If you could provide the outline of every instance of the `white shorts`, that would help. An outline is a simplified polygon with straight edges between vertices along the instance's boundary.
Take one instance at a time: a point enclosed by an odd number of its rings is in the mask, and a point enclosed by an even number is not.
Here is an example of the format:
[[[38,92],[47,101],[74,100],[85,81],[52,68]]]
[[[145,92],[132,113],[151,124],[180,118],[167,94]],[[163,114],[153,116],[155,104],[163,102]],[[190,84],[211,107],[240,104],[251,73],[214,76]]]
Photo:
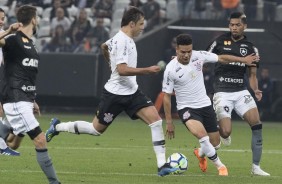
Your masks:
[[[30,102],[25,102],[21,101],[23,102],[9,103],[7,103],[3,105],[3,109],[9,124],[10,124],[13,129],[13,133],[16,135],[20,134],[24,134],[35,128],[39,126],[39,124],[35,117],[33,113],[34,104]]]
[[[233,110],[234,109],[238,115],[242,118],[245,113],[249,110],[257,107],[256,103],[254,99],[251,95],[248,90],[242,90],[244,91],[234,92],[219,92],[214,94],[213,101],[213,105],[217,116],[217,120],[220,120],[227,117],[231,118],[231,114]]]

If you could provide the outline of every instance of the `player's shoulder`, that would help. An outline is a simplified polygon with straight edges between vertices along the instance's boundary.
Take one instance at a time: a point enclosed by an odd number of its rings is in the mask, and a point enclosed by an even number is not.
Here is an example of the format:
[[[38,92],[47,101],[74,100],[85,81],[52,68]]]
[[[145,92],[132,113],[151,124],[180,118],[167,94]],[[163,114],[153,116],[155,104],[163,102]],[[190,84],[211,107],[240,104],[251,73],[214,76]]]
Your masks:
[[[229,39],[231,39],[231,35],[230,32],[226,32],[228,33],[224,33],[220,35],[217,37],[216,37],[215,41],[221,42],[219,41],[225,41]]]
[[[4,37],[5,41],[6,40],[16,39],[17,37],[18,36],[14,33],[12,34],[10,34]]]
[[[126,34],[121,31],[120,31],[115,35],[113,36],[112,40],[117,43],[120,44],[126,44],[132,42],[133,42],[131,38],[126,35]]]
[[[193,50],[192,53],[191,59],[200,57],[212,55],[213,53],[207,51],[201,50]]]
[[[246,35],[242,41],[242,43],[243,43],[248,46],[252,46],[253,48],[254,44],[254,43],[247,39],[249,38],[246,37]]]
[[[176,67],[178,62],[176,57],[170,61],[166,66],[166,70],[169,71],[173,71],[175,67]]]

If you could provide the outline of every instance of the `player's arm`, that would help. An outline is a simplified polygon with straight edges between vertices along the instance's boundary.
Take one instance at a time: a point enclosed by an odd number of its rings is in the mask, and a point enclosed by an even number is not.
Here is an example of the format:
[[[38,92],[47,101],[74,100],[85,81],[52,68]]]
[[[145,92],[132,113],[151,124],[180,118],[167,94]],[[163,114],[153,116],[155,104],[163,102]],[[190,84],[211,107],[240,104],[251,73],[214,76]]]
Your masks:
[[[218,62],[224,63],[237,62],[244,63],[249,66],[256,66],[256,62],[260,61],[259,60],[259,55],[258,57],[255,53],[251,54],[247,56],[243,57],[239,57],[230,55],[218,55]]]
[[[256,97],[258,101],[260,101],[262,97],[262,91],[258,89],[257,71],[257,68],[255,67],[248,67],[249,71],[249,83],[252,90],[253,90]]]
[[[117,70],[120,76],[127,76],[144,75],[151,74],[160,72],[161,68],[160,67],[156,65],[148,67],[142,68],[137,68],[129,67],[126,63],[122,63],[117,65]]]
[[[5,45],[5,41],[4,37],[16,31],[21,27],[22,27],[22,24],[20,23],[13,23],[15,24],[11,24],[8,29],[0,33],[0,47],[3,47]]]
[[[164,92],[163,105],[165,114],[166,124],[166,135],[169,139],[174,138],[174,128],[175,128],[172,120],[171,109],[171,94],[167,93]]]
[[[5,39],[2,39],[9,34],[8,33],[7,31],[4,31],[0,33],[0,47],[3,47],[5,44]]]
[[[104,44],[101,44],[101,47],[102,53],[107,63],[110,65],[110,58],[107,44],[106,43],[102,43]]]
[[[34,114],[39,114],[37,115],[41,116],[39,105],[35,102],[37,101],[34,101],[34,105],[33,110]]]

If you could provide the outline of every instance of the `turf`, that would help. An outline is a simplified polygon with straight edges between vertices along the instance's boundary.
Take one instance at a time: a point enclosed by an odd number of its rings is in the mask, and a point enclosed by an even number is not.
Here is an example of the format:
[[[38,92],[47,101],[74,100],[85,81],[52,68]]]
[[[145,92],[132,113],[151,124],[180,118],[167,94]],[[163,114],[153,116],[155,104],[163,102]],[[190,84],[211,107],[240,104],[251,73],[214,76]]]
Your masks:
[[[172,175],[164,177],[158,177],[155,155],[152,148],[150,129],[145,124],[138,120],[134,122],[127,117],[119,117],[115,121],[102,136],[98,137],[86,135],[75,135],[67,133],[61,133],[48,144],[48,149],[59,178],[63,184],[157,184],[194,183],[225,184],[274,183],[282,183],[282,174],[280,170],[281,164],[282,145],[280,142],[280,137],[282,133],[282,123],[277,123],[265,122],[263,127],[264,145],[261,167],[272,175],[268,177],[251,176],[250,172],[251,164],[251,152],[250,148],[251,138],[251,131],[247,124],[242,122],[237,121],[233,121],[232,145],[229,147],[222,146],[218,153],[222,161],[229,169],[229,177],[221,177],[217,175],[217,171],[209,160],[208,172],[202,173],[199,168],[197,160],[193,154],[193,148],[198,146],[198,142],[187,130],[179,120],[175,120],[176,132],[176,137],[172,140],[167,140],[167,157],[174,152],[182,152],[188,159],[188,171],[181,175]],[[0,156],[0,184],[40,184],[48,183],[44,175],[36,162],[34,147],[28,136],[27,135],[18,151],[22,152],[20,157]],[[66,115],[58,114],[56,115],[43,115],[38,118],[44,131],[48,128],[51,116],[55,116],[64,121],[75,120],[81,120],[92,121],[92,115]]]

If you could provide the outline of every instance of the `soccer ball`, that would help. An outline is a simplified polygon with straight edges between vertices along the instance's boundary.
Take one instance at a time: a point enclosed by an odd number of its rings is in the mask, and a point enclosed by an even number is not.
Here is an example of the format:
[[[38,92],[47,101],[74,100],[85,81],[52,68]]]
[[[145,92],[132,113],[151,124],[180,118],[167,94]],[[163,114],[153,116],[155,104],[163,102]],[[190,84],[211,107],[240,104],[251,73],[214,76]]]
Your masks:
[[[157,66],[159,66],[162,72],[163,71],[164,71],[166,67],[166,62],[162,60],[160,60],[157,64]]]
[[[167,162],[168,163],[169,163],[171,167],[175,168],[179,168],[180,170],[175,171],[174,174],[181,174],[185,172],[188,168],[188,161],[186,157],[186,156],[181,153],[174,153],[168,157]]]

